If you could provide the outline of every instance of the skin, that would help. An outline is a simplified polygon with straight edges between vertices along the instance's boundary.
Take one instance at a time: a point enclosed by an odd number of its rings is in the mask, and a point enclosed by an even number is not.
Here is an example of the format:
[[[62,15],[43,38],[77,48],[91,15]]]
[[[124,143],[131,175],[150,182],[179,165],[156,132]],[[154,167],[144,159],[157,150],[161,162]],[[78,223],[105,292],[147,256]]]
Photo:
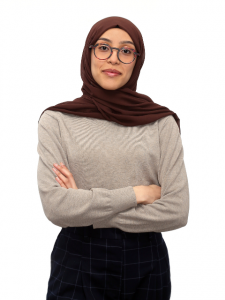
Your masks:
[[[95,57],[94,53],[94,49],[92,47],[91,52],[91,69],[92,75],[95,81],[103,88],[107,90],[115,90],[125,85],[129,80],[132,74],[137,58],[130,64],[125,64],[119,61],[116,49],[113,49],[113,53],[110,58],[104,60],[100,60]],[[120,48],[126,46],[133,49],[137,52],[135,46],[128,43],[119,44],[122,41],[129,41],[133,42],[129,34],[125,31],[119,28],[111,28],[103,33],[99,38],[106,38],[112,41],[112,43],[107,41],[101,40],[97,40],[94,45],[99,42],[102,43],[106,43],[110,46]],[[105,69],[109,69],[109,68],[117,70],[123,74],[113,77],[108,76],[102,72]]]
[[[131,76],[136,62],[136,58],[131,64],[124,64],[120,62],[117,56],[117,51],[113,50],[112,56],[108,59],[102,61],[97,59],[94,54],[94,49],[92,49],[91,56],[91,69],[92,75],[95,81],[103,88],[109,90],[115,90],[121,87],[127,83]],[[151,204],[155,201],[161,197],[161,187],[154,184],[147,186],[142,185],[133,187],[136,196],[137,204]],[[127,32],[119,28],[112,28],[103,33],[99,38],[106,38],[111,40],[112,42],[97,40],[95,44],[99,41],[99,42],[103,42],[108,44],[112,47],[120,48],[124,46],[127,46],[136,50],[135,46],[128,43],[126,44],[119,44],[120,41],[133,41]],[[60,161],[60,165],[54,163],[52,169],[57,176],[55,179],[59,183],[61,187],[68,189],[69,188],[78,189],[78,188],[72,174],[66,166]],[[121,72],[121,75],[113,77],[109,77],[101,71],[109,68],[117,70]]]

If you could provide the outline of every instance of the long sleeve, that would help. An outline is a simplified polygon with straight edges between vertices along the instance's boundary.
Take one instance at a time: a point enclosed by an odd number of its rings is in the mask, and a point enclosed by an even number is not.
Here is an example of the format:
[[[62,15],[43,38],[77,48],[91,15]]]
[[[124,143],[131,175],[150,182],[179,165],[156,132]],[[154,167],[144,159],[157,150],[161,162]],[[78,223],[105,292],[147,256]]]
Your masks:
[[[39,158],[37,170],[37,176],[38,188],[44,212],[47,218],[54,224],[61,227],[86,226],[92,225],[95,222],[100,221],[102,222],[116,213],[132,207],[137,207],[136,196],[132,186],[128,186],[121,188],[110,190],[103,188],[92,188],[88,190],[78,188],[77,190],[70,188],[68,189],[61,187],[59,183],[55,180],[56,175],[52,169],[54,163],[58,163],[63,162],[70,171],[66,152],[62,145],[60,127],[57,119],[46,112],[44,112],[39,121],[38,128],[38,142],[37,151],[39,155]]]
[[[173,230],[183,227],[187,224],[189,211],[189,191],[188,180],[184,160],[184,152],[181,138],[178,126],[174,118],[171,115],[158,120],[158,128],[160,151],[160,159],[158,167],[158,181],[161,188],[161,198],[156,200],[151,204],[138,204],[137,207],[130,208],[125,211],[117,213],[111,217],[105,222],[96,222],[93,224],[93,228],[118,228],[127,232],[147,232],[152,231],[157,232],[161,232]]]

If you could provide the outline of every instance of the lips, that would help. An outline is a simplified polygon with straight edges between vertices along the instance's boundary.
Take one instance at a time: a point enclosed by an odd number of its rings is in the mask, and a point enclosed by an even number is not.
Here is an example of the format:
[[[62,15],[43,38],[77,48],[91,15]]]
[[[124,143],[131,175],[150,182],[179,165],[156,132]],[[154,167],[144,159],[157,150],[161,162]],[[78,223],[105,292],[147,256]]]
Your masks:
[[[120,74],[122,73],[115,69],[106,69],[102,71],[104,72],[116,74]]]

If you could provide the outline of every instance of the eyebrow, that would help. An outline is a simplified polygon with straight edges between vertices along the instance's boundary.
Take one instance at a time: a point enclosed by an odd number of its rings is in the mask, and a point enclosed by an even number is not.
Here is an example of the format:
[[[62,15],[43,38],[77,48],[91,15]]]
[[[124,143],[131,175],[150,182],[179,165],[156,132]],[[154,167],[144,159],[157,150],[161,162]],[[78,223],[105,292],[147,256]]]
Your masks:
[[[129,41],[122,41],[118,44],[122,44],[127,43],[131,44],[135,46],[133,42]],[[111,43],[113,42],[109,39],[105,38],[100,38],[97,40],[103,40],[108,42],[112,42]]]

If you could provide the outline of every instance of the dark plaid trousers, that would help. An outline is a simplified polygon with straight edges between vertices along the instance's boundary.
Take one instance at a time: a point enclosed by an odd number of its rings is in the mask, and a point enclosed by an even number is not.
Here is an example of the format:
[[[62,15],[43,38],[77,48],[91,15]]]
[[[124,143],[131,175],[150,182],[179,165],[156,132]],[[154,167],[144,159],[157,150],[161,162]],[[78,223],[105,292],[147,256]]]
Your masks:
[[[171,293],[170,266],[168,251],[166,244],[160,232],[136,233],[125,232],[117,228],[103,228],[93,229],[93,225],[85,227],[74,227],[62,228],[56,239],[51,255],[51,268],[46,299],[49,300],[154,300],[169,300]]]

